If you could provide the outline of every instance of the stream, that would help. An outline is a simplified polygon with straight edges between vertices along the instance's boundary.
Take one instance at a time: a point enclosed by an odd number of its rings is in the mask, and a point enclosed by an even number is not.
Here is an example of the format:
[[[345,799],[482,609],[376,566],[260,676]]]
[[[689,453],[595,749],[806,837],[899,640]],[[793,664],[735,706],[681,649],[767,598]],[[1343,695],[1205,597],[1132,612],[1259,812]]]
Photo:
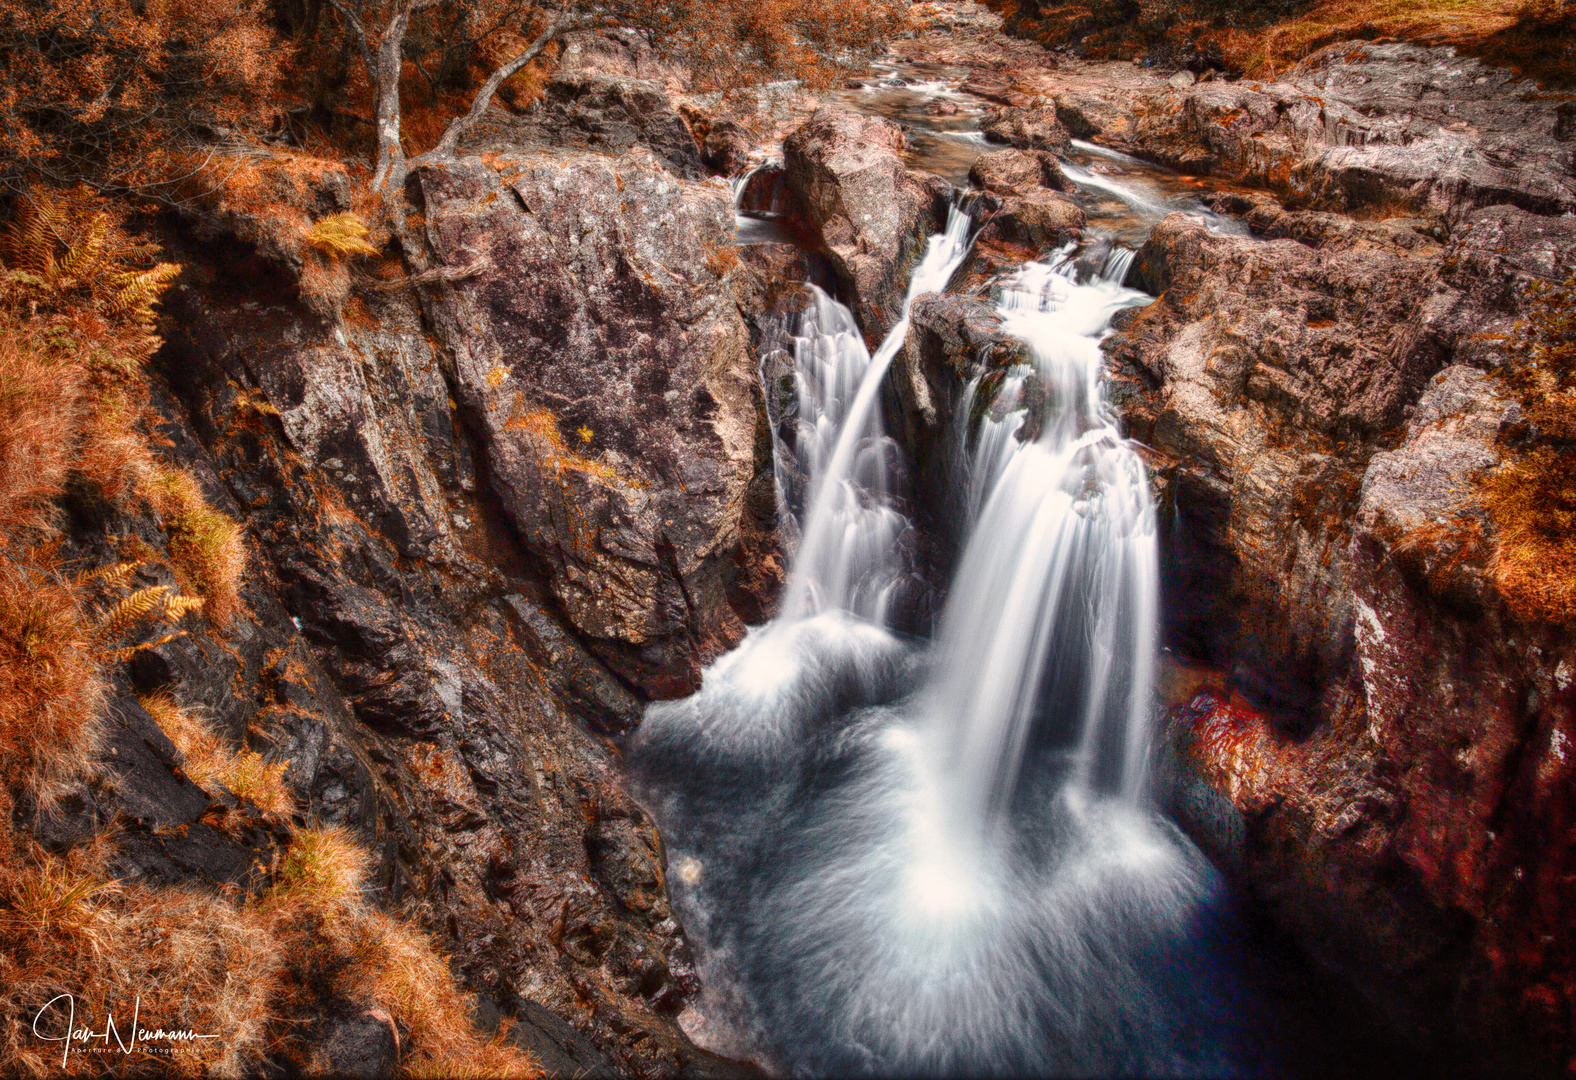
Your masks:
[[[631,786],[659,823],[667,845],[668,887],[704,975],[706,999],[682,1019],[697,1043],[784,1075],[1311,1076],[1380,1068],[1358,1024],[1263,934],[1229,882],[1155,805],[1152,729],[1159,598],[1156,517],[1144,468],[1103,398],[1101,342],[1116,312],[1152,299],[1124,284],[1136,247],[1158,219],[1178,209],[1205,217],[1214,229],[1247,231],[1192,202],[1190,181],[1097,146],[1075,142],[1063,164],[1090,219],[1082,243],[1023,266],[994,286],[1005,328],[1029,344],[1034,362],[968,388],[953,437],[955,496],[964,518],[962,553],[928,633],[907,633],[915,583],[905,466],[882,416],[880,386],[907,333],[907,313],[872,355],[846,306],[817,289],[789,327],[798,397],[794,436],[777,444],[781,504],[798,508],[798,544],[781,615],[711,666],[693,697],[651,705],[630,752]],[[960,182],[986,146],[977,132],[980,110],[943,71],[910,64],[838,95],[838,103],[910,125],[910,164]],[[974,222],[956,208],[916,269],[907,298],[942,289],[968,252]],[[1020,438],[1031,381],[1044,388],[1045,417],[1034,439]],[[779,239],[767,218],[740,239]]]

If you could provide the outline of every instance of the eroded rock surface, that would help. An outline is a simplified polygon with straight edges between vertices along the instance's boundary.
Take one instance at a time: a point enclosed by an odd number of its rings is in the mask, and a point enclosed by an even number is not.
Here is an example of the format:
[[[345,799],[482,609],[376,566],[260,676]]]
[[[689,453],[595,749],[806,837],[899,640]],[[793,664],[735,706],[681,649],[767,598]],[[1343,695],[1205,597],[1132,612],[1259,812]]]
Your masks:
[[[1167,633],[1177,650],[1224,670],[1223,681],[1196,691],[1185,677],[1173,689],[1182,754],[1229,803],[1224,812],[1194,798],[1181,812],[1215,842],[1236,830],[1243,870],[1313,954],[1421,1039],[1464,1039],[1505,1069],[1552,1068],[1568,1057],[1571,971],[1568,884],[1573,855],[1568,757],[1576,647],[1566,629],[1517,620],[1488,579],[1494,528],[1478,497],[1477,479],[1501,458],[1501,435],[1519,414],[1491,374],[1524,309],[1527,287],[1576,251],[1576,224],[1503,205],[1472,212],[1442,248],[1405,222],[1397,232],[1256,203],[1248,218],[1265,232],[1303,228],[1302,242],[1223,237],[1179,216],[1162,222],[1141,255],[1140,275],[1161,297],[1111,342],[1119,399],[1134,433],[1152,446],[1163,499]]]
[[[700,662],[738,640],[744,628],[728,606],[747,488],[770,460],[758,460],[756,375],[745,324],[721,275],[728,269],[733,217],[726,185],[684,183],[638,151],[623,158],[529,156],[493,165],[470,159],[424,176],[429,236],[440,261],[451,267],[486,266],[477,276],[447,285],[440,328],[454,354],[458,399],[483,431],[490,482],[531,552],[547,566],[555,599],[605,662],[651,697],[677,696],[696,688]]]
[[[1191,173],[1207,173],[1283,192],[1311,208],[1346,211],[1382,208],[1457,217],[1475,208],[1507,203],[1538,213],[1557,214],[1576,207],[1575,150],[1560,104],[1531,83],[1517,83],[1509,72],[1455,56],[1452,50],[1397,43],[1344,42],[1319,50],[1275,83],[1218,80],[1177,88],[1164,83],[1125,102],[1115,86],[1070,86],[1056,95],[1059,116],[1075,136],[1092,138]]]

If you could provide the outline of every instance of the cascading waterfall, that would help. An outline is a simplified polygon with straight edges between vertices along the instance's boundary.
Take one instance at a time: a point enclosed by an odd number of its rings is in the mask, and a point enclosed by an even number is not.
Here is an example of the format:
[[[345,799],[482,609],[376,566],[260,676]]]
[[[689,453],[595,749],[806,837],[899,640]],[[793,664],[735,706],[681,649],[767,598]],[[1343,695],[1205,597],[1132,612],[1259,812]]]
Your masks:
[[[973,528],[943,614],[927,706],[955,764],[959,815],[978,828],[1002,812],[1013,793],[1031,727],[1038,725],[1041,740],[1064,748],[1071,766],[1069,781],[1136,798],[1143,771],[1158,587],[1153,511],[1142,464],[1122,440],[1103,404],[1098,381],[1103,359],[1096,339],[1114,313],[1138,295],[1118,286],[1128,260],[1106,259],[1106,278],[1079,285],[1068,252],[1056,265],[1029,263],[1003,286],[1001,307],[1007,329],[1031,344],[1046,404],[1040,437],[1027,445],[1002,436],[1022,421],[985,419],[973,460],[970,501]],[[1002,387],[1015,395],[1025,376],[1014,373]]]
[[[808,507],[784,605],[788,617],[841,609],[884,626],[887,601],[902,569],[896,558],[896,540],[908,523],[895,509],[888,463],[896,448],[885,433],[878,405],[880,388],[893,357],[906,339],[911,304],[918,295],[942,289],[967,252],[971,218],[953,206],[943,233],[931,237],[906,293],[901,318],[871,357],[849,310],[819,290],[795,348],[800,397],[799,425],[801,453],[811,476]]]
[[[960,437],[969,532],[933,644],[892,634],[883,597],[903,570],[895,537],[909,524],[897,513],[877,395],[908,318],[869,356],[844,307],[815,294],[794,342],[800,410],[794,448],[809,479],[801,539],[782,615],[709,668],[695,696],[651,706],[631,750],[632,784],[667,838],[669,888],[706,980],[705,1006],[680,1018],[698,1042],[793,1075],[1215,1075],[1236,1070],[1221,989],[1226,983],[1195,931],[1220,882],[1198,852],[1141,800],[1155,617],[1154,520],[1142,464],[1119,436],[1101,400],[1099,341],[1113,313],[1141,295],[1120,287],[1128,261],[1107,251],[1100,272],[1081,282],[1070,250],[1051,264],[1027,264],[1001,294],[1006,326],[1030,343],[1036,363],[968,387],[963,415],[979,417]],[[955,212],[944,235],[933,237],[907,299],[943,286],[966,249],[968,220]],[[1043,408],[1034,440],[1020,441],[1029,407]]]

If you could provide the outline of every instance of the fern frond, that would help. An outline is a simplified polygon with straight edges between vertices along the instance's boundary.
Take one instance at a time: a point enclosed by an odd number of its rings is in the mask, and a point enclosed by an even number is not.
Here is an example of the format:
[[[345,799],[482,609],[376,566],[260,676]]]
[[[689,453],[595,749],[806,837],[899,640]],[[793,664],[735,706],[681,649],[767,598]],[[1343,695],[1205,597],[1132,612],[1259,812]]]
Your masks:
[[[112,223],[107,214],[99,213],[92,218],[87,234],[81,241],[71,245],[65,254],[54,267],[55,281],[62,284],[71,280],[91,277],[94,273],[102,270],[111,260],[109,240]]]
[[[129,583],[131,574],[142,564],[138,562],[122,562],[94,568],[78,576],[77,580],[79,584],[99,584],[112,588],[126,587]]]
[[[376,256],[382,253],[366,240],[370,230],[363,219],[355,212],[343,212],[319,219],[306,234],[306,241],[315,248],[334,257],[342,257],[352,255]]]
[[[181,266],[168,263],[160,263],[148,270],[127,272],[113,275],[110,280],[115,290],[109,300],[108,309],[111,314],[132,314],[143,320],[151,320],[153,316],[151,307],[179,274]]]
[[[70,212],[65,200],[56,194],[35,186],[20,198],[13,219],[0,234],[0,254],[10,268],[26,271],[45,281],[53,281],[56,277],[56,245],[61,242]]]
[[[167,620],[174,622],[191,612],[201,609],[204,603],[203,598],[169,595],[162,606],[162,614]]]
[[[98,622],[98,632],[104,639],[113,640],[156,612],[163,612],[166,594],[170,591],[170,586],[152,586],[134,591],[106,610],[101,610]]]

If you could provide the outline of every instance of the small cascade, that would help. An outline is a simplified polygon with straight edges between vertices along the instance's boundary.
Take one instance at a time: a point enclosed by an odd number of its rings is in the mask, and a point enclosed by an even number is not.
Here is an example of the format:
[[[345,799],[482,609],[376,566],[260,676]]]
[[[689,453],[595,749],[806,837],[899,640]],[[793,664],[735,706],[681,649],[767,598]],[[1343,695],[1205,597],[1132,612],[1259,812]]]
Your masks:
[[[972,221],[968,215],[953,206],[943,233],[931,237],[906,293],[901,316],[873,357],[867,351],[847,308],[817,290],[810,320],[794,343],[800,395],[800,444],[810,472],[809,499],[783,609],[789,618],[842,609],[884,626],[890,592],[905,570],[897,556],[896,539],[909,524],[894,508],[891,462],[896,448],[885,433],[877,399],[891,361],[907,337],[910,307],[917,296],[942,289],[967,252]]]
[[[768,160],[756,163],[732,179],[731,187],[735,216],[735,235],[738,244],[771,243],[793,243],[793,236],[783,223],[788,211],[787,199],[782,178],[782,161]]]
[[[977,376],[968,383],[960,401],[957,422],[957,455],[964,465],[962,481],[967,494],[964,527],[973,528],[987,498],[1019,447],[1018,433],[1025,421],[1025,412],[1019,407],[1025,385],[1033,369],[1023,366],[1008,370],[987,403],[981,395],[985,376]],[[972,455],[967,448],[971,429],[975,431]]]

